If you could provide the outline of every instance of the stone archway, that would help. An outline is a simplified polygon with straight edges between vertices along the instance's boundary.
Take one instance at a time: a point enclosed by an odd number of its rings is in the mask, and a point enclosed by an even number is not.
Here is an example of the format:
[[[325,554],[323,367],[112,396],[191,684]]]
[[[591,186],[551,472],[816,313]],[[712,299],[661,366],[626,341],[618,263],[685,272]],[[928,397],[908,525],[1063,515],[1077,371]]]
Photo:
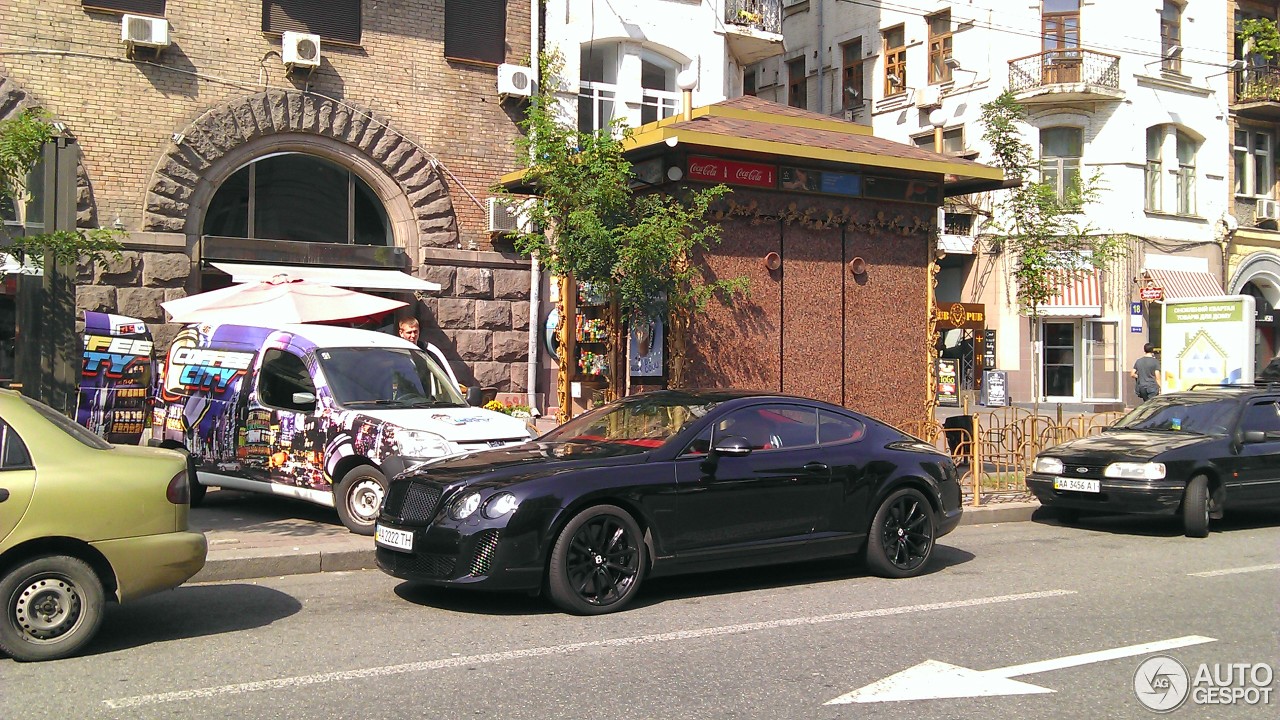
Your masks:
[[[0,121],[7,120],[30,108],[47,108],[44,104],[14,81],[0,67]],[[77,192],[77,210],[76,225],[80,228],[98,228],[98,221],[91,183],[81,157],[77,162],[76,178]]]
[[[298,91],[272,90],[236,99],[206,111],[178,135],[161,158],[148,186],[144,211],[144,230],[199,235],[203,205],[210,200],[219,183],[258,149],[287,147],[312,149],[332,157],[325,149],[341,145],[348,151],[343,159],[373,187],[386,207],[395,232],[395,241],[413,252],[420,246],[442,247],[457,246],[458,230],[452,201],[435,160],[375,112],[346,101]]]
[[[1239,294],[1243,292],[1246,284],[1252,282],[1263,294],[1273,307],[1280,307],[1280,255],[1269,252],[1255,252],[1245,258],[1233,274],[1227,289],[1229,294]]]

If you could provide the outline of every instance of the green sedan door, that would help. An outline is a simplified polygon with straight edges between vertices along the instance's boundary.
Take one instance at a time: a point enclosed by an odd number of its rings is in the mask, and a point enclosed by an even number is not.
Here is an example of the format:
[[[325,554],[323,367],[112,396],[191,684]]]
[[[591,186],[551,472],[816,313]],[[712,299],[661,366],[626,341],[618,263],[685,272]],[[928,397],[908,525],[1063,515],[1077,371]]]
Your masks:
[[[0,417],[0,551],[4,548],[5,541],[15,528],[28,507],[33,493],[36,474],[26,447],[22,440],[10,426]]]

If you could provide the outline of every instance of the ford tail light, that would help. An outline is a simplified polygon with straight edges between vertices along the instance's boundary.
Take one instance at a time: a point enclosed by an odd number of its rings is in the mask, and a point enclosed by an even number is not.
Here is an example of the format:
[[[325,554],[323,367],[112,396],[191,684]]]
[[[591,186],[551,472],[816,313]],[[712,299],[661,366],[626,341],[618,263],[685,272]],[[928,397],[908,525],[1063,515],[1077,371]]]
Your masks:
[[[191,491],[187,470],[185,469],[178,473],[169,481],[166,493],[167,500],[176,505],[190,505]]]

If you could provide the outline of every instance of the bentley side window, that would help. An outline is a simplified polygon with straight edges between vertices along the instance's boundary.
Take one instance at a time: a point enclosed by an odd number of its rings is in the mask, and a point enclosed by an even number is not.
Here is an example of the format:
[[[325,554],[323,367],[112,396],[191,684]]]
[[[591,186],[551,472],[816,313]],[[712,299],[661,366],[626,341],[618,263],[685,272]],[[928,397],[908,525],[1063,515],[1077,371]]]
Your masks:
[[[819,411],[819,423],[818,434],[819,444],[824,445],[844,443],[859,440],[865,435],[866,429],[863,423],[855,419],[827,411]]]

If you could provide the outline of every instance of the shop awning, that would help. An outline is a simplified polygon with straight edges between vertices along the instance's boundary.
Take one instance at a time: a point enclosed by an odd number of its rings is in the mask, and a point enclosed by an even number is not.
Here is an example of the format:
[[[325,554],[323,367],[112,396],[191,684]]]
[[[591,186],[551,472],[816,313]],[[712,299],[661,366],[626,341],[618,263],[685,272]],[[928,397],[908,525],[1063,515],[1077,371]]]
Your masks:
[[[1053,273],[1059,277],[1058,292],[1045,303],[1038,308],[1038,314],[1043,317],[1096,317],[1102,315],[1099,273],[1098,269],[1088,269],[1074,272],[1060,271]]]
[[[1219,296],[1224,294],[1222,287],[1214,276],[1205,271],[1172,270],[1149,268],[1143,272],[1144,284],[1149,287],[1159,287],[1163,289],[1164,300],[1173,300],[1192,297]]]
[[[442,287],[437,283],[427,281],[396,270],[323,266],[307,266],[256,264],[210,261],[210,265],[232,276],[232,281],[238,283],[261,282],[282,274],[294,278],[298,278],[342,288],[361,290],[407,291],[439,291]]]

